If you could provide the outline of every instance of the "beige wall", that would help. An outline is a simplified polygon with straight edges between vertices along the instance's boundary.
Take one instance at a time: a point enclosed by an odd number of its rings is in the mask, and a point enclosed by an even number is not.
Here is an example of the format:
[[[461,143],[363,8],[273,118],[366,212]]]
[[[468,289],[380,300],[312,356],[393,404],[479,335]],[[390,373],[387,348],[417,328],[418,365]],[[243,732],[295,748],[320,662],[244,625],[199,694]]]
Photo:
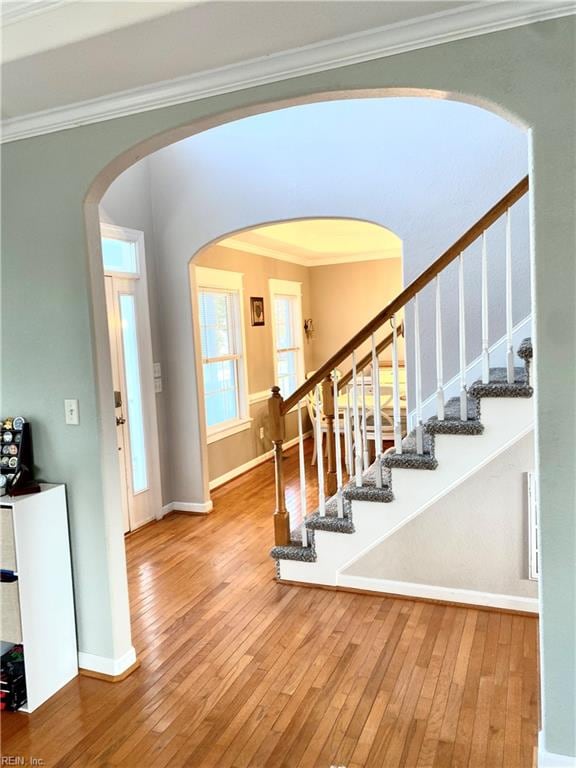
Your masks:
[[[373,261],[313,267],[310,271],[310,280],[312,315],[315,329],[312,348],[312,357],[313,367],[317,368],[344,344],[356,332],[382,309],[402,288],[402,260],[400,254],[397,258],[391,258]],[[382,359],[390,359],[390,349],[382,355]],[[381,336],[389,334],[388,327]],[[341,367],[348,370],[348,364]]]
[[[243,273],[243,284],[248,391],[250,395],[268,392],[274,383],[273,345],[268,282],[271,278],[300,282],[302,286],[302,307],[303,317],[309,317],[311,312],[310,301],[310,271],[307,267],[220,246],[216,244],[202,250],[194,260],[194,265]],[[267,404],[265,400],[250,405],[250,416],[254,419],[249,429],[209,444],[208,448],[209,476],[210,480],[223,476],[232,470],[253,460],[272,449],[268,427]],[[250,296],[264,296],[265,325],[252,327],[250,323]],[[289,414],[286,426],[286,441],[297,435],[296,414]],[[311,367],[311,345],[306,342],[304,351],[306,371]],[[260,430],[264,427],[264,439],[260,438]]]
[[[269,278],[300,282],[302,286],[302,309],[304,318],[310,315],[310,280],[308,268],[295,264],[224,247],[214,245],[203,249],[193,261],[194,265],[239,272],[243,272],[244,308],[247,364],[248,370],[248,387],[251,394],[270,389],[274,383],[274,369],[272,351],[273,346],[269,296]],[[265,325],[252,327],[250,323],[250,296],[264,297]],[[310,355],[310,350],[307,344],[305,350],[305,361],[308,366]]]
[[[202,250],[193,261],[194,265],[243,273],[245,327],[248,388],[250,395],[269,391],[274,382],[273,345],[268,282],[271,278],[295,281],[302,283],[302,306],[303,318],[313,318],[315,331],[312,339],[304,339],[305,370],[309,371],[318,367],[394,297],[402,289],[402,271],[401,258],[336,265],[306,267],[284,261],[221,246],[215,244]],[[250,429],[208,444],[209,480],[214,480],[270,451],[271,447],[268,426],[267,403],[263,400],[250,404],[250,415],[253,419]],[[265,325],[254,327],[250,325],[250,296],[264,296]],[[286,425],[286,441],[297,436],[296,414],[288,414]],[[264,428],[264,438],[260,437],[260,428]]]

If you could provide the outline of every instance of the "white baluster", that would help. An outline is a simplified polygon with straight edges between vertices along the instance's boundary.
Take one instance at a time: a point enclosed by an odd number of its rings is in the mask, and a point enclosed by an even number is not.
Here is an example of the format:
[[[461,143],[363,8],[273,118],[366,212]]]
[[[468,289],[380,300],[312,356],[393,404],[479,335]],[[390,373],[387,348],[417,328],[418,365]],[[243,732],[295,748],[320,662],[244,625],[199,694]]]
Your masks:
[[[340,413],[338,406],[338,385],[337,372],[333,371],[332,375],[334,399],[334,422],[335,444],[336,478],[337,476],[337,503],[338,517],[342,518],[344,513],[343,506],[343,499],[342,495],[343,481],[342,465],[341,446]]]
[[[513,311],[512,288],[512,247],[511,224],[511,209],[508,209],[506,215],[506,325],[507,347],[507,380],[509,384],[513,384],[515,379],[514,362],[513,337]]]
[[[350,390],[350,386],[346,384],[346,403],[344,415],[345,452],[346,466],[349,481],[351,480],[353,473],[353,447],[351,425],[351,415]]]
[[[417,453],[421,455],[424,451],[423,446],[422,404],[421,364],[420,337],[419,304],[419,298],[417,293],[414,298],[414,328],[415,340],[414,344],[415,356],[415,394],[416,428],[416,447]]]
[[[459,351],[460,373],[460,419],[466,422],[468,413],[467,402],[466,373],[466,338],[465,315],[464,265],[464,258],[462,252],[459,257]]]
[[[302,546],[308,546],[308,540],[306,524],[307,510],[306,479],[304,451],[304,446],[301,405],[303,401],[298,401],[298,434],[299,456],[299,471],[300,487],[301,509],[302,520],[301,524],[302,540]]]
[[[362,446],[360,426],[358,398],[357,373],[355,351],[352,354],[352,398],[353,402],[354,452],[355,480],[357,487],[362,487]]]
[[[487,236],[485,231],[482,236],[481,284],[482,288],[482,379],[483,383],[489,383],[490,377],[489,336],[489,315],[488,292],[488,275],[487,252]]]
[[[361,380],[362,413],[361,423],[362,435],[363,461],[363,467],[364,471],[368,470],[369,466],[368,441],[367,438],[367,423],[366,421],[367,417],[366,398],[365,375],[365,371],[364,369],[360,372]]]
[[[378,355],[377,355],[375,334],[372,334],[371,340],[372,344],[372,373],[373,395],[374,428],[375,448],[376,470],[376,486],[381,489],[382,485],[381,456],[382,452],[382,425],[381,421],[382,417],[381,410],[380,387],[380,376]]]
[[[322,430],[322,423],[321,390],[320,385],[316,385],[315,394],[316,432],[317,450],[318,493],[319,495],[319,512],[322,517],[326,514],[325,495],[324,464]]]
[[[399,379],[398,351],[397,346],[397,331],[396,314],[390,320],[393,336],[392,347],[393,369],[393,409],[395,454],[402,454],[402,436],[401,417],[400,402]]]
[[[439,420],[444,420],[445,416],[445,402],[443,386],[443,347],[442,326],[441,303],[441,297],[440,274],[436,279],[436,363],[437,385],[437,415]]]

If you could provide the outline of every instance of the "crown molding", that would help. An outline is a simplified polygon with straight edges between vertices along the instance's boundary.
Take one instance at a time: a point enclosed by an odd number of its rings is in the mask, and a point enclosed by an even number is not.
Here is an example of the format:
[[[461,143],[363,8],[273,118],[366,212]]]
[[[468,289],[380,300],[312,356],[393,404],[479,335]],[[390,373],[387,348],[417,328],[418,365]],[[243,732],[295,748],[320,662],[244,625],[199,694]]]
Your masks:
[[[19,22],[27,18],[41,14],[53,10],[57,7],[68,4],[74,0],[34,0],[24,5],[22,4],[12,5],[5,0],[1,5],[0,16],[2,27],[6,27],[14,23]]]
[[[302,254],[289,253],[285,251],[248,242],[241,238],[227,237],[224,241],[215,243],[214,245],[234,250],[292,263],[309,268],[332,265],[364,262],[369,261],[380,261],[384,259],[401,258],[401,248],[395,249],[386,249],[375,252],[370,252],[355,254],[326,254],[320,258],[308,257]]]
[[[295,77],[368,61],[458,40],[575,14],[576,3],[551,0],[495,0],[480,6],[468,6],[377,28],[372,30],[277,53],[228,66],[121,92],[107,96],[8,119],[2,122],[2,142],[10,142],[179,104]]]

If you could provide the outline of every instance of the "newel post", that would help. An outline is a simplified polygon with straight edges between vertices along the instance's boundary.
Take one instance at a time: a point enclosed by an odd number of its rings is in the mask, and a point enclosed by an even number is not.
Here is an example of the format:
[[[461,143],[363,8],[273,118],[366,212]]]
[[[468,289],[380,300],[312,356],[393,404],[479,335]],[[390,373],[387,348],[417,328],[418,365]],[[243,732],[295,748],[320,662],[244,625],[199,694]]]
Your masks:
[[[275,501],[274,524],[275,546],[284,546],[290,544],[290,531],[289,518],[285,503],[285,496],[283,466],[283,454],[282,450],[285,434],[285,427],[284,416],[281,410],[283,401],[279,387],[275,386],[271,390],[272,394],[268,402],[270,425],[270,433],[274,448],[275,474]]]
[[[326,493],[330,496],[335,495],[337,488],[336,461],[335,456],[335,446],[334,423],[335,408],[333,386],[330,377],[328,377],[322,381],[322,400],[324,416],[327,428],[326,436],[327,448],[327,457],[325,477],[325,485]]]

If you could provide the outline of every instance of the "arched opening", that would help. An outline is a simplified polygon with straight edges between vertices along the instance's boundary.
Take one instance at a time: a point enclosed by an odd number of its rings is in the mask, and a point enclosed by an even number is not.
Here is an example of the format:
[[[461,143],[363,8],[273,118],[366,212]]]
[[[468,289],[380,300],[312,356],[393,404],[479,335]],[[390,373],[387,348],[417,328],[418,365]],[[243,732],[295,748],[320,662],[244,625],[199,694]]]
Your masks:
[[[130,221],[118,221],[106,208],[115,195],[128,199],[119,170],[139,158],[131,173],[154,178],[156,185],[150,201],[157,217],[152,229],[155,246],[154,276],[159,294],[157,302],[162,312],[161,345],[167,358],[162,363],[164,393],[157,400],[171,399],[160,418],[167,418],[160,430],[160,462],[166,461],[172,486],[162,505],[204,512],[209,504],[211,481],[227,472],[218,470],[211,478],[210,461],[202,450],[204,416],[198,391],[199,345],[193,343],[194,316],[190,304],[190,253],[206,259],[209,249],[236,235],[304,218],[360,220],[393,230],[404,242],[403,282],[408,283],[467,227],[512,185],[527,169],[526,135],[490,112],[448,99],[448,94],[397,92],[390,93],[332,94],[294,108],[276,104],[261,108],[253,118],[236,115],[223,117],[220,127],[199,124],[193,136],[190,127],[151,140],[107,168],[95,182],[87,199],[87,219],[95,292],[95,323],[101,342],[99,368],[104,413],[111,410],[109,400],[110,387],[102,297],[99,234],[94,219],[96,202],[115,224],[130,226]],[[398,123],[360,119],[355,128],[372,129],[371,142],[345,122],[356,106],[377,109],[387,104],[408,110]],[[300,120],[314,122],[313,110],[323,105],[328,109],[332,131],[317,131],[306,152],[292,145]],[[267,146],[270,135],[267,119],[289,119],[289,127]],[[279,162],[255,168],[256,157],[266,158],[274,151]],[[110,499],[118,492],[117,469],[111,469]],[[104,197],[101,193],[114,174],[118,178]],[[424,121],[418,111],[426,106],[433,107]],[[111,446],[116,441],[111,429],[106,439]],[[253,134],[249,148],[244,129]],[[477,135],[469,128],[478,119]],[[186,411],[192,394],[195,406]],[[140,158],[157,149],[143,163]],[[434,184],[440,174],[443,185]]]
[[[335,218],[307,219],[266,224],[227,235],[203,247],[190,262],[191,296],[200,410],[205,415],[206,433],[204,444],[210,491],[271,457],[267,404],[272,386],[277,383],[286,397],[380,309],[383,302],[391,300],[402,288],[402,243],[396,235],[381,226],[363,221]],[[297,442],[297,413],[289,414],[286,438],[287,448]],[[311,437],[312,402],[305,412],[305,433]],[[371,285],[380,285],[379,293],[371,293]],[[225,339],[219,343],[217,333],[224,333]],[[235,336],[233,328],[243,329]],[[339,322],[333,321],[337,309]],[[390,360],[390,349],[384,359]]]

